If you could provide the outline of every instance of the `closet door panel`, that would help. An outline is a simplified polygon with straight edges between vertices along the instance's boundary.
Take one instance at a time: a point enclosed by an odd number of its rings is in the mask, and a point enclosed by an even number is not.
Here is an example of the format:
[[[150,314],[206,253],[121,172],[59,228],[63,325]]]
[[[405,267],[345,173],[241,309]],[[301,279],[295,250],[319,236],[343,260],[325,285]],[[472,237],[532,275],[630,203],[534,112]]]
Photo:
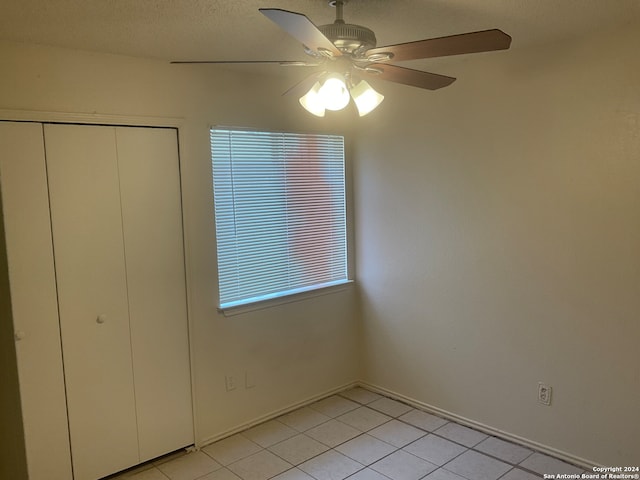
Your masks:
[[[139,463],[126,276],[119,188],[119,176],[115,143],[115,128],[93,126],[45,125],[45,137],[59,305],[72,453],[75,480],[95,479]]]
[[[57,303],[53,253],[51,242],[51,229],[42,125],[38,123],[0,122],[0,176],[11,293],[14,330],[22,337],[16,344],[22,414],[29,479],[34,480],[71,480],[71,465]]]
[[[140,460],[143,461],[191,444],[194,440],[191,395],[185,278],[178,148],[176,131],[172,129],[142,128],[118,128],[116,134],[121,187],[122,213],[126,258],[132,345],[140,454]]]

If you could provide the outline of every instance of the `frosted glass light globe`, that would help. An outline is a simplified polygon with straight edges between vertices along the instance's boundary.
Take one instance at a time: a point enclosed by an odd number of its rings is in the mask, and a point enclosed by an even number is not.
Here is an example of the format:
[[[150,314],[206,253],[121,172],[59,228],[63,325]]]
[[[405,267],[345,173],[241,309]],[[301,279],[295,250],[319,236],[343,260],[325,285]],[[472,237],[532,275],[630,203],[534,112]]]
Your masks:
[[[377,107],[383,100],[384,96],[373,89],[366,81],[362,80],[360,83],[351,89],[351,95],[356,105],[359,115],[363,116],[369,113]]]
[[[343,76],[336,73],[331,73],[325,80],[318,93],[326,109],[334,111],[343,109],[349,103],[350,95]]]
[[[323,101],[319,93],[320,85],[317,81],[316,83],[304,96],[299,99],[300,104],[310,113],[319,117],[324,117],[325,113],[325,109]]]

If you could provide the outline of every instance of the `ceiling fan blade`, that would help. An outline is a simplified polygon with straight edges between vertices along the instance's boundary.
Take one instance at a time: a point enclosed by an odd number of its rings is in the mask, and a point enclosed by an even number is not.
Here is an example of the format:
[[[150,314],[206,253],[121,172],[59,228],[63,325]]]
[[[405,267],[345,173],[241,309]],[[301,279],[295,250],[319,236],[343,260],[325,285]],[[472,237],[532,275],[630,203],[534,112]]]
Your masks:
[[[305,15],[280,9],[268,9],[260,8],[260,12],[279,26],[288,33],[310,49],[325,55],[336,57],[343,55],[340,51]]]
[[[393,61],[402,61],[446,56],[491,51],[508,49],[511,43],[511,37],[498,29],[487,30],[430,39],[374,48],[367,51],[365,56],[380,55],[391,52]]]
[[[325,72],[320,70],[319,72],[315,72],[293,86],[283,93],[282,95],[285,96],[289,95],[302,96],[308,92],[318,80]]]
[[[380,79],[403,84],[416,87],[430,90],[434,90],[448,86],[456,80],[455,78],[437,74],[392,65],[382,64],[371,64],[364,72],[374,76]]]
[[[288,61],[268,60],[264,61],[258,60],[248,60],[246,61],[171,61],[170,64],[275,64],[283,66],[317,66],[317,63],[310,63],[302,61]]]

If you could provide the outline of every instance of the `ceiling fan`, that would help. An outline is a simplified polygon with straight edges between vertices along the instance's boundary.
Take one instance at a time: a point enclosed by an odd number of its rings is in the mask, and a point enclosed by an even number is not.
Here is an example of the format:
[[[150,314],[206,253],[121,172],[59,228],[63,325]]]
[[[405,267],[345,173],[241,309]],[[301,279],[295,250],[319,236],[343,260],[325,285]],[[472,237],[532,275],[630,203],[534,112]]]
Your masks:
[[[380,104],[384,98],[363,79],[374,78],[430,90],[446,87],[455,81],[453,77],[402,67],[388,63],[403,61],[509,49],[512,37],[497,29],[480,31],[378,47],[374,32],[365,26],[345,23],[343,16],[343,6],[349,0],[330,0],[329,5],[336,7],[336,20],[331,24],[316,26],[303,14],[280,9],[266,8],[258,9],[261,13],[303,44],[305,53],[311,57],[310,61],[279,61],[275,60],[259,61],[175,61],[170,63],[181,64],[272,64],[291,66],[315,67],[314,72],[284,93],[284,95],[301,95],[300,104],[311,113],[318,116],[324,116],[326,110],[341,110],[353,99],[360,116],[366,115]]]

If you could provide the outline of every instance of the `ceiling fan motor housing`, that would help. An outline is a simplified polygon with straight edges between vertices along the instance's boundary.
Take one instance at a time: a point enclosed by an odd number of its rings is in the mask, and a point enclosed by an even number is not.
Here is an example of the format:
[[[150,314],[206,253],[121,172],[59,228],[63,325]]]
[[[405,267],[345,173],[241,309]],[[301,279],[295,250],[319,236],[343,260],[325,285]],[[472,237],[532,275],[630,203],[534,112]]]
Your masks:
[[[344,53],[350,54],[355,57],[362,56],[365,51],[375,47],[377,41],[374,32],[368,28],[363,26],[336,21],[335,23],[319,26],[318,28],[338,49]]]

